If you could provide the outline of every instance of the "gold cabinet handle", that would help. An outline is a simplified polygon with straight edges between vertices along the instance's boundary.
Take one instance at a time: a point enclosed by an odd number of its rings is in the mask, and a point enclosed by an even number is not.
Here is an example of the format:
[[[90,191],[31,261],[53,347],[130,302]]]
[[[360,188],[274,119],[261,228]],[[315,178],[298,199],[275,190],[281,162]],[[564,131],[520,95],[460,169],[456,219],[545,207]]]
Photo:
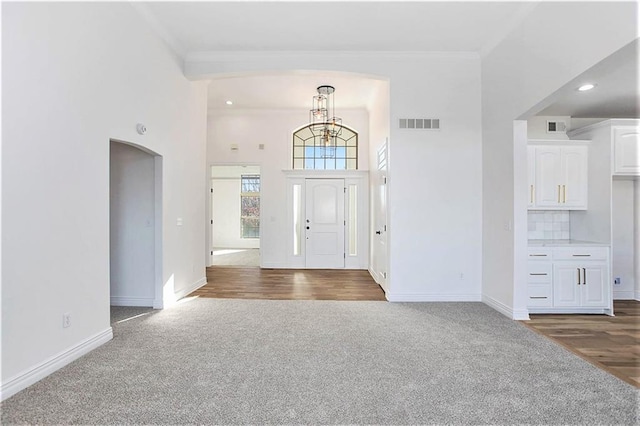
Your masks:
[[[563,202],[566,203],[566,185],[562,185],[563,189]]]
[[[561,203],[561,185],[558,185],[558,203]]]
[[[530,203],[534,204],[534,185],[530,185]]]

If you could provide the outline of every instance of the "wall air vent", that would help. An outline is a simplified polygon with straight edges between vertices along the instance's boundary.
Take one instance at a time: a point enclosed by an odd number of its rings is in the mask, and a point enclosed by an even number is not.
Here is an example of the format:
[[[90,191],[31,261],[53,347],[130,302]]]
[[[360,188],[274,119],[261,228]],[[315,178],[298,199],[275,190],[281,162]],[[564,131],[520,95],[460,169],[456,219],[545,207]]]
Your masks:
[[[434,130],[440,130],[440,120],[438,119],[405,118],[401,118],[399,121],[399,128],[404,129]]]
[[[547,128],[547,133],[566,133],[566,123],[563,121],[549,121],[545,122],[547,123],[546,130]]]

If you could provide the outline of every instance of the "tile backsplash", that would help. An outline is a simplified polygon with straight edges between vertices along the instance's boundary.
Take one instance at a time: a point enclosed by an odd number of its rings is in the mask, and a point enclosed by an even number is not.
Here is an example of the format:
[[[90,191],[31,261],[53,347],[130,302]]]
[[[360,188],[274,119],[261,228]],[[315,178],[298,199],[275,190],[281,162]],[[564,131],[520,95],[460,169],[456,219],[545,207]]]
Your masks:
[[[528,213],[528,239],[542,239],[549,240],[570,239],[570,220],[569,211],[548,211],[530,210]]]

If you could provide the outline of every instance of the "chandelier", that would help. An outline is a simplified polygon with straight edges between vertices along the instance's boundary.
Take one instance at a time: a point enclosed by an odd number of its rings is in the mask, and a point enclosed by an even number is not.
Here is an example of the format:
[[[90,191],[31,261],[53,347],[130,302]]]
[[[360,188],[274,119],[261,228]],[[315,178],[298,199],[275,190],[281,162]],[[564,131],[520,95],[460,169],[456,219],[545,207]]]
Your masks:
[[[310,129],[315,138],[319,138],[321,144],[327,147],[332,146],[336,147],[336,138],[342,133],[342,119],[335,116],[334,94],[335,90],[334,86],[322,85],[317,88],[317,95],[313,96],[312,105],[310,112]]]

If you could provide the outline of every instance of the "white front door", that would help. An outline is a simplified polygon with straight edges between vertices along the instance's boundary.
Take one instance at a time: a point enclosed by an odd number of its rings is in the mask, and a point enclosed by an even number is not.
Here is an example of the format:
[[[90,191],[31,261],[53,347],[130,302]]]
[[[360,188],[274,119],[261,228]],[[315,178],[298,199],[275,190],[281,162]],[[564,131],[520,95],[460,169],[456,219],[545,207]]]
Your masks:
[[[344,240],[345,236],[344,179],[305,179],[305,205],[306,219],[304,224],[306,243],[305,248],[306,268],[325,268],[329,269],[344,268],[345,262],[345,247]]]

